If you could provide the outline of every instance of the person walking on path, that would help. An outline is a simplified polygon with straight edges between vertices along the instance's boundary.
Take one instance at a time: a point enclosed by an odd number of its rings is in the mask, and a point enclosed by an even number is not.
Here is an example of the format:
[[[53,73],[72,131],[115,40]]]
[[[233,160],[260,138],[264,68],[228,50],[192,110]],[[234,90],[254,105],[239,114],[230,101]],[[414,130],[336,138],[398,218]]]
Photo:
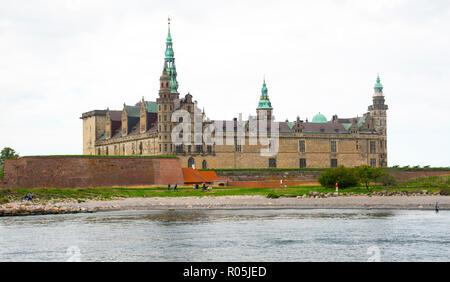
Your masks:
[[[177,188],[177,184],[175,184],[174,187],[174,191],[178,191]]]
[[[172,185],[168,184],[168,191],[170,191],[171,186]]]

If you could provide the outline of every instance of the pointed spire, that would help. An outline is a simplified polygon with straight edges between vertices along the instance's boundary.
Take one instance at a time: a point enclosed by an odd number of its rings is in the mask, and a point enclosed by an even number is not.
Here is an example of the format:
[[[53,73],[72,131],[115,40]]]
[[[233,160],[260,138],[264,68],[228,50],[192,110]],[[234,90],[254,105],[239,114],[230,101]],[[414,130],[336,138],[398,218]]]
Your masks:
[[[166,47],[165,58],[166,62],[172,62],[174,57],[174,54],[172,44],[172,39],[170,29],[170,16],[168,19],[168,33],[166,41]]]
[[[258,109],[272,109],[271,103],[268,95],[268,91],[265,80],[265,78],[264,76],[263,85],[261,91],[260,101],[259,101],[257,110]]]
[[[376,83],[374,87],[375,93],[375,95],[382,95],[383,93],[383,84],[382,86],[379,74],[377,74],[377,78]]]
[[[175,64],[175,60],[174,56],[173,45],[170,28],[170,26],[171,20],[169,16],[168,21],[168,33],[166,43],[166,47],[164,63],[164,70],[165,74],[163,73],[164,76],[166,73],[170,78],[170,89],[171,93],[178,93],[178,89],[177,74]]]
[[[168,33],[167,40],[165,41],[169,42],[173,42],[172,41],[170,30],[170,22],[171,20],[169,16],[168,19]]]

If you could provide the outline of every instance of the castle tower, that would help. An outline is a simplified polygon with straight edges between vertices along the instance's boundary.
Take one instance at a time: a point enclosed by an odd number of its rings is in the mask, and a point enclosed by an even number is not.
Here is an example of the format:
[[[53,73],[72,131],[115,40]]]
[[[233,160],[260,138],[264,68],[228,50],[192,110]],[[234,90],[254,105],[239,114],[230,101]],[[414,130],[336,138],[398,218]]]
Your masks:
[[[172,131],[171,115],[174,110],[175,101],[179,99],[177,76],[172,39],[170,29],[170,17],[168,20],[168,33],[166,41],[166,47],[163,72],[160,78],[160,83],[159,98],[157,98],[158,126],[158,136],[159,148],[157,149],[160,154],[171,154],[174,150],[171,140],[171,129]]]
[[[383,85],[381,84],[379,74],[374,87],[373,104],[369,106],[368,110],[371,117],[373,121],[373,126],[377,133],[380,137],[378,144],[376,144],[376,152],[378,155],[378,165],[383,167],[387,166],[387,123],[386,114],[388,107],[385,103],[385,98],[383,92]]]
[[[381,84],[379,75],[378,74],[375,86],[374,85],[373,103],[368,109],[372,118],[373,118],[375,130],[380,134],[386,136],[386,112],[389,107],[385,104],[385,100],[383,92],[383,85]]]
[[[268,95],[268,91],[265,80],[264,78],[263,85],[261,91],[261,96],[256,110],[257,112],[257,116],[258,120],[262,119],[267,118],[267,120],[272,120],[272,111],[273,109]]]

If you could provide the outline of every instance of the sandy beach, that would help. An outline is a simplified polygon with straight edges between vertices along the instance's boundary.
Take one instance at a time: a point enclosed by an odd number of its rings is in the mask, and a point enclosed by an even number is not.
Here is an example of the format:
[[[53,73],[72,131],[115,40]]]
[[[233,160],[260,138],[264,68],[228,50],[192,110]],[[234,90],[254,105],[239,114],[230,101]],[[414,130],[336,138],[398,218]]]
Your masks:
[[[140,198],[130,198],[102,201],[91,200],[80,202],[72,200],[64,201],[35,202],[21,201],[0,205],[0,215],[24,215],[92,212],[122,210],[165,210],[214,209],[218,210],[243,209],[385,209],[408,210],[434,210],[437,201],[441,210],[450,210],[450,197],[434,195],[404,196],[381,196],[353,195],[351,196],[343,196],[323,198],[311,197],[299,197],[271,199],[263,196],[224,196],[216,197],[212,196],[204,197],[162,197]]]

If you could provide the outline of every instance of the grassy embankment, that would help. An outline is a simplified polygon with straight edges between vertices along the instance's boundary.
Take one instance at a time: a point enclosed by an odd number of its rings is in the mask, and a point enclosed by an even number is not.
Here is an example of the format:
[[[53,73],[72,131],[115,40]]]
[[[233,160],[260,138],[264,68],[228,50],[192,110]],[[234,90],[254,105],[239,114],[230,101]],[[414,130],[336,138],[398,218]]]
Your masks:
[[[334,189],[323,188],[319,185],[311,185],[309,186],[299,186],[283,188],[282,187],[264,188],[214,187],[212,191],[208,191],[194,190],[191,186],[178,188],[179,191],[168,191],[166,187],[128,188],[79,188],[73,189],[39,188],[27,189],[23,188],[19,189],[0,189],[0,203],[23,199],[24,195],[29,192],[33,192],[36,198],[42,200],[50,200],[77,199],[81,201],[92,199],[95,200],[105,200],[130,197],[174,197],[197,196],[219,196],[242,195],[260,195],[267,196],[268,194],[294,196],[307,194],[311,191],[322,193],[334,193]],[[450,191],[450,175],[438,176],[422,177],[414,179],[406,183],[401,184],[401,187],[379,187],[371,186],[370,192],[376,192],[385,190],[394,191],[404,191],[413,192],[417,190],[426,190],[430,193],[441,191]],[[341,193],[346,193],[367,194],[368,192],[365,187],[359,186],[340,190]]]

